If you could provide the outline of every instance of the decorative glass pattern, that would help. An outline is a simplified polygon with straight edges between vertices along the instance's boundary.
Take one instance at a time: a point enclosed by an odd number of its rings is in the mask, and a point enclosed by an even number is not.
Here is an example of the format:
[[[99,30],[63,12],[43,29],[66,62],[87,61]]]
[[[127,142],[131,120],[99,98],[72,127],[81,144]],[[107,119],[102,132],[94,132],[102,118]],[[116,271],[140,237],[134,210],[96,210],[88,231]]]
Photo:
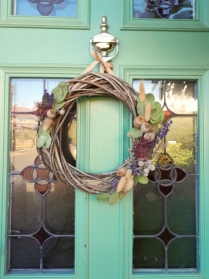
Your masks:
[[[134,4],[133,17],[136,18],[156,18],[177,19],[194,19],[195,17],[195,0],[134,0]]]
[[[9,186],[10,202],[9,213],[8,236],[8,271],[14,270],[31,269],[42,271],[50,269],[63,269],[71,271],[74,267],[74,198],[74,189],[62,183],[57,181],[56,177],[48,170],[40,160],[35,147],[36,131],[31,130],[32,125],[37,124],[34,120],[33,108],[36,101],[40,100],[45,89],[49,91],[61,80],[39,79],[11,79],[11,111],[10,132],[11,136],[10,153],[10,182]],[[28,121],[16,121],[14,120],[21,117]]]
[[[32,16],[49,16],[68,17],[76,17],[77,15],[77,0],[24,0],[15,0],[13,3],[13,15]]]
[[[157,269],[168,272],[173,269],[194,271],[198,269],[198,229],[197,225],[198,207],[197,199],[198,185],[197,156],[197,106],[196,85],[196,81],[145,81],[145,87],[146,93],[152,92],[161,104],[165,114],[165,122],[172,119],[173,123],[170,127],[170,131],[162,142],[162,147],[157,156],[155,162],[157,166],[155,171],[150,172],[148,185],[137,185],[134,189],[134,234],[133,257],[133,268],[137,272]],[[135,81],[133,86],[137,89],[139,81]]]

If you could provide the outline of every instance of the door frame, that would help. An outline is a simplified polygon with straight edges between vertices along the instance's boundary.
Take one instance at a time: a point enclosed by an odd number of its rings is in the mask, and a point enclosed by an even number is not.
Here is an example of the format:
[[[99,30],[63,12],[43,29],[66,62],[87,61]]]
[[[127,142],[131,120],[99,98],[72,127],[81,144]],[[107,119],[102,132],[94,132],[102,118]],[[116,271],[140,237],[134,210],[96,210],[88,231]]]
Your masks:
[[[12,78],[73,78],[81,74],[88,65],[80,65],[69,67],[70,66],[57,65],[53,67],[46,65],[35,65],[19,65],[17,66],[3,66],[0,70],[0,78],[1,82],[0,87],[0,123],[4,136],[0,138],[0,150],[2,150],[2,154],[0,157],[0,167],[1,171],[0,182],[0,203],[1,207],[0,222],[1,226],[0,233],[0,278],[33,278],[40,275],[40,271],[12,271],[7,274],[7,241],[6,237],[8,228],[8,223],[9,179],[8,172],[9,174],[9,149],[10,127],[10,79]],[[86,194],[76,189],[75,192],[75,266],[71,273],[68,269],[68,271],[58,271],[53,274],[49,271],[43,271],[42,275],[46,278],[75,278],[87,278],[88,254],[88,244],[87,246],[88,238],[88,210]]]
[[[209,102],[208,86],[209,82],[209,70],[206,66],[202,67],[184,67],[158,66],[129,66],[120,66],[120,77],[132,85],[133,81],[140,78],[145,79],[176,79],[180,80],[191,79],[197,81],[198,111],[198,177],[198,190],[197,197],[199,208],[198,207],[199,250],[197,256],[199,259],[199,271],[192,273],[177,271],[173,271],[165,273],[155,270],[153,272],[145,273],[133,273],[132,267],[133,265],[132,257],[133,253],[133,192],[124,200],[123,215],[123,251],[128,251],[128,253],[124,253],[123,264],[124,262],[123,269],[124,278],[132,278],[149,279],[169,277],[179,279],[191,278],[198,279],[207,279],[209,275],[209,267],[207,263],[209,256],[209,252],[207,248],[209,244],[209,223],[207,219],[209,211],[207,206],[209,198],[209,189],[207,186],[209,179],[208,164],[207,160],[209,156],[209,150],[208,146],[209,138],[209,131],[206,119],[209,119],[209,112],[207,105]]]

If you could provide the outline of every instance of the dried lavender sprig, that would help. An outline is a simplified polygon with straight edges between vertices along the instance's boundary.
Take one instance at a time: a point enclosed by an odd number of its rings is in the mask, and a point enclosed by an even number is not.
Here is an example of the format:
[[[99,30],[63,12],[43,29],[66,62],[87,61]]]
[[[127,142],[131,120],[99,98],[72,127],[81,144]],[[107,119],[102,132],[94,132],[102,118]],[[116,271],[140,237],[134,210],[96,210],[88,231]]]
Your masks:
[[[48,93],[46,89],[45,88],[44,93],[46,99],[47,107],[50,108],[52,107],[52,104],[54,100],[54,94],[53,93],[51,94]]]

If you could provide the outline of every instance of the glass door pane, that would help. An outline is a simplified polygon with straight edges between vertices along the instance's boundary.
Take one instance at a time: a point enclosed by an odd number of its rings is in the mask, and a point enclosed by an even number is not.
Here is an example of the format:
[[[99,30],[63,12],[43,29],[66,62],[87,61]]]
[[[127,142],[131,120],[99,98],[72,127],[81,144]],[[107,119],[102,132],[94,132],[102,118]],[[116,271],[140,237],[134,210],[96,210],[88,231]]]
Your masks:
[[[133,258],[133,267],[136,272],[145,270],[149,272],[157,269],[167,272],[173,269],[180,271],[185,270],[193,271],[198,270],[198,218],[198,207],[197,194],[198,190],[197,145],[197,106],[196,81],[164,80],[146,80],[145,85],[146,93],[152,92],[157,100],[161,103],[165,115],[164,124],[169,124],[169,131],[167,135],[160,143],[162,147],[156,154],[153,160],[157,167],[149,173],[149,183],[146,185],[138,184],[134,189],[134,235]],[[133,86],[137,89],[139,81],[135,81]]]
[[[68,185],[58,181],[52,172],[50,172],[40,160],[36,148],[36,136],[37,131],[32,129],[33,125],[37,125],[35,113],[35,107],[36,103],[42,100],[43,93],[50,92],[61,81],[58,79],[11,79],[11,86],[10,125],[10,176],[9,191],[10,199],[8,233],[8,271],[27,269],[38,270],[42,272],[51,269],[64,269],[71,273],[74,268],[74,237],[75,229],[74,206],[75,198],[74,189]],[[72,130],[66,126],[67,138],[70,131],[71,137],[75,138],[76,128]],[[67,142],[68,148],[70,148],[68,140]]]

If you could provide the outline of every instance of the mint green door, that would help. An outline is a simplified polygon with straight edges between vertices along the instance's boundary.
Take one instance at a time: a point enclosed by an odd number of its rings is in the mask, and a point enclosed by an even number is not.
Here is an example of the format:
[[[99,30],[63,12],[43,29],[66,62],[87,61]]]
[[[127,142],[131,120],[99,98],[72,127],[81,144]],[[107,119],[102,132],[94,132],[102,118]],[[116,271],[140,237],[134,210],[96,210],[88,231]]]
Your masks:
[[[0,157],[1,225],[0,235],[1,239],[0,244],[1,249],[0,278],[76,278],[81,279],[176,278],[209,278],[209,269],[207,263],[209,256],[208,247],[209,237],[208,206],[209,193],[208,182],[209,178],[208,169],[208,150],[209,134],[207,124],[209,116],[208,104],[209,100],[208,88],[209,84],[209,1],[196,1],[195,14],[195,19],[143,19],[133,18],[133,6],[132,1],[116,1],[78,0],[77,5],[77,14],[52,16],[12,15],[13,1],[5,0],[0,2],[0,115],[1,120]],[[96,195],[88,195],[80,191],[75,190],[75,245],[74,268],[69,271],[48,269],[42,273],[26,269],[15,271],[8,270],[8,241],[5,236],[7,231],[9,195],[8,191],[9,151],[9,125],[10,89],[9,85],[12,78],[47,78],[68,79],[80,75],[93,60],[89,48],[89,39],[100,32],[101,17],[106,14],[110,33],[119,39],[119,55],[112,60],[115,75],[132,84],[134,80],[144,79],[151,80],[167,79],[176,80],[195,80],[197,85],[199,110],[198,119],[198,189],[197,196],[199,207],[196,216],[199,239],[198,249],[196,253],[198,265],[197,269],[174,270],[167,272],[157,269],[141,271],[133,271],[133,193],[129,194],[120,204],[113,206],[96,202]],[[122,163],[127,156],[127,148],[129,141],[123,136],[131,124],[128,111],[117,100],[97,98],[99,99],[80,101],[77,108],[80,116],[77,135],[77,164],[79,168],[95,172],[103,172],[112,170]]]

